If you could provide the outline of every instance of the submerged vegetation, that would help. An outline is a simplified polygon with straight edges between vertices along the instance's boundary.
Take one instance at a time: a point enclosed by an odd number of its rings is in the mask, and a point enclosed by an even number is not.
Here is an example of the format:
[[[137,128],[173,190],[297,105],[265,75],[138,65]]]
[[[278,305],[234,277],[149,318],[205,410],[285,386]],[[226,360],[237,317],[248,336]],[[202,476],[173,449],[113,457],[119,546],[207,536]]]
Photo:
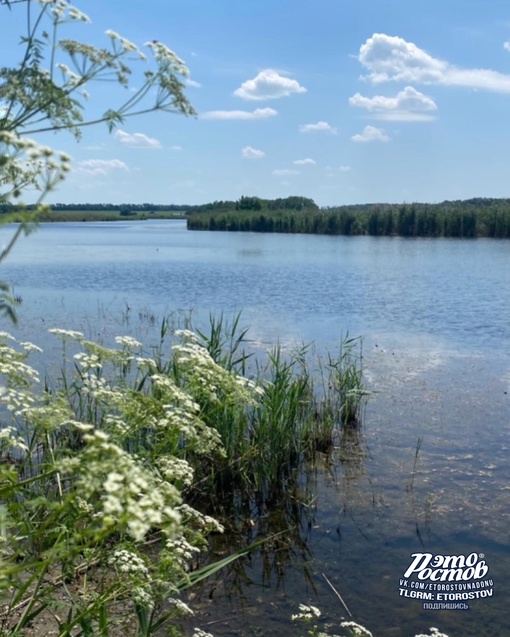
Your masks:
[[[1,635],[29,635],[32,623],[41,621],[57,635],[106,635],[115,626],[126,634],[147,636],[189,609],[178,600],[168,604],[183,590],[234,558],[196,569],[196,559],[211,532],[218,534],[244,501],[276,505],[282,488],[292,488],[306,459],[318,448],[327,448],[344,428],[359,427],[359,409],[363,399],[358,340],[345,340],[339,357],[321,364],[322,386],[315,387],[305,348],[288,353],[276,347],[263,362],[255,363],[242,349],[244,334],[237,317],[230,326],[212,318],[209,333],[172,329],[168,320],[162,323],[159,343],[147,349],[131,337],[117,337],[115,349],[88,340],[79,332],[56,329],[50,331],[62,341],[63,353],[59,372],[41,383],[38,372],[26,362],[30,352],[41,353],[34,343],[18,343],[4,331],[0,336],[3,390],[0,395],[2,425],[0,438],[1,552],[2,612],[0,616]]]
[[[313,201],[295,197],[290,200],[301,200],[302,205],[293,207],[287,204],[287,200],[263,200],[255,198],[243,198],[237,202],[219,202],[197,207],[188,213],[188,230],[203,230],[318,234],[420,237],[448,237],[471,238],[477,237],[510,238],[510,199],[487,199],[479,198],[462,201],[447,201],[435,204],[412,203],[408,204],[378,204],[354,205],[320,209]],[[247,204],[244,200],[249,200],[251,204]],[[257,200],[258,206],[252,201]]]

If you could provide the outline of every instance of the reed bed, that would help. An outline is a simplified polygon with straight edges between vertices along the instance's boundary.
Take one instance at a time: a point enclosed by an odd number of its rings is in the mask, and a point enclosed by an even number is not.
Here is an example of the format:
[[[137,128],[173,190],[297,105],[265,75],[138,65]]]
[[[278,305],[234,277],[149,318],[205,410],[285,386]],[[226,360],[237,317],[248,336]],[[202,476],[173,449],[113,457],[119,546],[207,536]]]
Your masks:
[[[447,201],[435,204],[416,203],[347,205],[320,209],[312,202],[295,209],[273,206],[274,202],[262,202],[259,208],[236,207],[235,202],[218,202],[218,206],[201,206],[187,212],[188,230],[295,233],[312,234],[423,237],[448,237],[471,238],[479,237],[510,238],[510,200],[476,198],[463,201]]]
[[[360,427],[363,404],[367,394],[362,381],[362,339],[345,337],[340,343],[337,354],[318,355],[312,346],[305,345],[288,350],[277,344],[265,353],[247,353],[245,349],[247,330],[240,327],[239,314],[230,325],[223,317],[211,319],[208,333],[199,331],[200,343],[217,363],[234,374],[245,374],[251,369],[250,381],[256,388],[253,401],[246,405],[221,397],[219,401],[201,401],[202,416],[207,424],[219,433],[226,455],[211,465],[197,469],[201,487],[208,498],[217,498],[224,507],[227,496],[237,502],[241,493],[262,503],[274,502],[296,477],[303,463],[309,462],[317,451],[328,452],[340,439],[342,430]],[[180,382],[179,369],[175,367],[176,382]]]

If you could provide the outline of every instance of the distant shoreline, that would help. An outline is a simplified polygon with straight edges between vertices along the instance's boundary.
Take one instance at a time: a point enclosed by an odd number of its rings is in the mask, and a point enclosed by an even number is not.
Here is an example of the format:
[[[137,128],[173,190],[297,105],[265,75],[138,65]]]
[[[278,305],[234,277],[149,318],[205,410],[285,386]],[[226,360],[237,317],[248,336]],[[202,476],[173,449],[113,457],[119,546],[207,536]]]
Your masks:
[[[135,221],[175,219],[186,219],[185,215],[179,212],[165,211],[161,211],[150,213],[143,211],[124,214],[117,210],[73,210],[71,211],[51,211],[42,213],[37,217],[37,222],[43,223],[66,222],[100,222]],[[14,217],[9,221],[16,222],[16,218]]]

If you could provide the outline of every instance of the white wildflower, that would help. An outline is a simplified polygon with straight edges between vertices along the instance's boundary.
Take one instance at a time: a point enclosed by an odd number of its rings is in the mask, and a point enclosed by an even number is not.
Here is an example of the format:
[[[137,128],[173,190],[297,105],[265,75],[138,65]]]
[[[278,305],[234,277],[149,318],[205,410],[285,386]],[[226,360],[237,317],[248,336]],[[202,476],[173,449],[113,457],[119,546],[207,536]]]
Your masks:
[[[198,344],[199,340],[198,335],[194,332],[190,330],[184,329],[175,330],[174,334],[178,337],[184,341],[188,341],[189,342]]]
[[[84,338],[84,334],[82,332],[63,329],[57,328],[52,328],[48,330],[50,334],[63,338],[65,341],[67,338],[79,341]]]
[[[90,23],[91,21],[89,17],[81,11],[76,8],[71,6],[70,8],[69,6],[69,16],[71,19],[81,21],[85,23]]]
[[[136,349],[142,347],[142,343],[133,338],[129,336],[117,336],[114,341],[118,344],[131,349]]]
[[[291,616],[292,621],[301,620],[310,620],[314,618],[317,618],[321,616],[321,611],[317,607],[309,605],[299,604],[300,613]]]
[[[136,587],[132,589],[131,594],[136,603],[149,609],[152,609],[154,606],[154,600],[152,596],[150,591],[146,588],[142,587]]]
[[[349,630],[354,637],[373,637],[372,633],[367,629],[353,621],[345,621],[340,623],[340,626]]]
[[[120,39],[120,35],[114,31],[110,29],[106,31],[105,30],[105,34],[113,40]]]
[[[120,37],[120,43],[122,47],[125,52],[129,52],[138,51],[138,48],[134,43],[123,37]]]
[[[136,574],[141,575],[145,577],[149,577],[149,571],[143,559],[133,552],[123,549],[117,549],[108,560],[108,563],[113,566],[119,571],[123,573]]]
[[[10,426],[7,426],[0,429],[0,447],[5,446],[12,449],[18,449],[24,451],[28,451],[28,447],[25,442],[18,433],[14,427]]]
[[[186,604],[180,600],[175,598],[169,598],[167,601],[176,608],[181,615],[194,615],[194,613],[192,609]]]
[[[171,481],[179,481],[185,486],[189,486],[192,484],[194,472],[192,467],[186,460],[178,458],[174,456],[160,456],[156,461],[157,466],[166,480]]]
[[[196,525],[203,530],[208,531],[215,531],[220,533],[224,533],[224,528],[215,518],[203,514],[187,504],[185,502],[176,508],[180,513],[186,522],[194,521]]]
[[[193,636],[191,637],[214,637],[213,634],[206,632],[199,628],[194,628]]]
[[[83,370],[96,369],[101,368],[102,364],[100,358],[95,354],[90,354],[85,352],[81,352],[74,355],[74,359],[78,361]]]
[[[189,567],[189,563],[195,555],[200,553],[200,549],[192,545],[183,537],[179,538],[180,539],[167,540],[166,547],[173,555],[180,566],[186,571]]]
[[[77,421],[73,420],[69,420],[64,424],[69,425],[78,430],[84,432],[89,432],[93,430],[94,426],[90,424]]]
[[[138,365],[141,369],[146,367],[150,369],[156,368],[156,363],[154,359],[141,357],[136,357],[135,360]]]

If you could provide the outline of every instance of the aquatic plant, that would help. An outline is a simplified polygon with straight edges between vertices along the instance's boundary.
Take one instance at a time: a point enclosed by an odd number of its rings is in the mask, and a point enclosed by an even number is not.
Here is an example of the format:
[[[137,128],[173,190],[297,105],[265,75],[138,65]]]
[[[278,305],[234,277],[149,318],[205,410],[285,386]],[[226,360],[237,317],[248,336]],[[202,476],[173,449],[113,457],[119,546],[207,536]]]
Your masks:
[[[195,388],[190,390],[200,406],[202,419],[219,433],[225,450],[223,459],[216,459],[213,466],[198,468],[197,477],[204,492],[220,500],[223,509],[227,500],[260,504],[274,502],[293,484],[297,484],[304,461],[312,459],[316,451],[326,452],[340,442],[342,430],[360,426],[362,404],[367,394],[362,382],[361,355],[361,340],[347,337],[342,340],[337,358],[330,353],[323,357],[318,356],[309,345],[285,350],[278,344],[266,353],[258,353],[251,367],[251,381],[245,380],[252,353],[246,353],[246,329],[241,328],[238,314],[230,325],[221,318],[210,318],[210,332],[197,331],[186,346],[196,348],[193,374],[202,364],[200,360],[205,350],[222,371],[213,373],[216,379],[227,371],[236,375],[237,393],[229,389],[226,393],[211,379],[209,387],[215,387],[214,395],[207,395],[197,389],[188,370],[183,370],[178,359],[173,361],[174,379],[178,385],[189,383]]]

